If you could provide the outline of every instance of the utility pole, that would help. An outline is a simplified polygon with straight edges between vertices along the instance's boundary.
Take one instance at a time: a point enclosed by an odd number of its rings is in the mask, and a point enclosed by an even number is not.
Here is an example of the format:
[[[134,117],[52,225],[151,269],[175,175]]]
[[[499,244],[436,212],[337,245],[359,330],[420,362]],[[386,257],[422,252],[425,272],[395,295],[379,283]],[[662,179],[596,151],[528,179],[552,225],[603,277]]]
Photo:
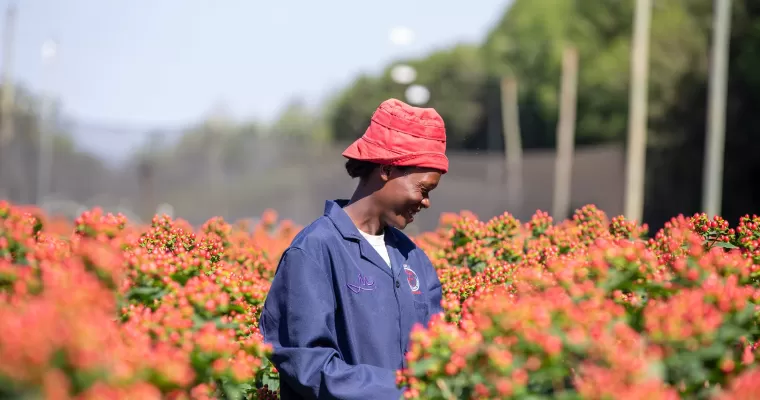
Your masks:
[[[156,150],[163,141],[164,133],[159,131],[154,131],[149,133],[148,138],[147,148],[145,152],[142,156],[138,165],[138,185],[140,193],[140,197],[138,206],[140,217],[147,221],[151,221],[156,212],[157,202],[156,190],[157,184],[156,179],[157,171],[159,166],[158,153]]]
[[[708,114],[707,121],[708,129],[706,142],[702,200],[704,212],[711,217],[717,215],[721,212],[722,194],[722,181],[724,158],[725,136],[725,116],[727,92],[728,68],[728,54],[730,43],[730,33],[732,0],[714,0],[714,10],[710,77],[709,83]]]
[[[11,3],[6,10],[3,53],[3,66],[2,97],[1,101],[2,113],[2,125],[0,129],[0,145],[4,146],[12,139],[14,134],[13,129],[14,125],[12,116],[15,102],[15,89],[13,81],[13,46],[15,38],[16,3]]]
[[[13,46],[15,39],[15,30],[17,10],[15,2],[11,2],[6,10],[4,35],[3,40],[3,65],[2,88],[2,96],[0,103],[0,198],[7,198],[9,194],[6,192],[7,186],[15,184],[14,180],[15,176],[10,172],[15,170],[9,157],[8,147],[14,135],[15,86],[13,82],[13,65],[14,61],[13,52]]]
[[[154,215],[155,205],[154,177],[155,175],[155,159],[153,154],[148,153],[148,154],[143,155],[138,165],[138,185],[140,193],[140,201],[138,205],[138,214],[146,221],[151,221]]]
[[[522,149],[519,119],[518,90],[517,81],[512,77],[506,77],[501,80],[501,110],[505,151],[505,162],[507,181],[507,186],[508,208],[517,213],[522,205],[523,197]]]
[[[563,53],[559,116],[557,131],[557,148],[555,165],[553,199],[553,217],[555,221],[563,221],[570,212],[572,168],[574,153],[574,147],[577,101],[578,60],[579,56],[576,47],[566,47]]]
[[[645,185],[645,169],[647,138],[648,71],[649,57],[649,43],[652,7],[652,0],[636,0],[634,27],[631,57],[631,69],[628,132],[627,155],[626,182],[624,213],[627,219],[641,222],[643,214]]]
[[[54,128],[52,122],[52,75],[49,70],[52,66],[57,53],[57,45],[53,40],[48,40],[42,45],[41,54],[45,76],[47,77],[42,95],[42,104],[40,112],[40,131],[38,161],[36,201],[37,205],[41,206],[50,188],[52,169],[53,148],[52,148],[54,136],[52,131]]]
[[[227,134],[230,128],[230,119],[226,104],[220,103],[215,106],[207,123],[208,156],[208,160],[210,184],[209,187],[213,194],[212,205],[213,209],[217,210],[223,217],[227,218],[228,208],[228,200],[225,192],[226,182],[223,167],[223,160],[224,144],[227,139]]]

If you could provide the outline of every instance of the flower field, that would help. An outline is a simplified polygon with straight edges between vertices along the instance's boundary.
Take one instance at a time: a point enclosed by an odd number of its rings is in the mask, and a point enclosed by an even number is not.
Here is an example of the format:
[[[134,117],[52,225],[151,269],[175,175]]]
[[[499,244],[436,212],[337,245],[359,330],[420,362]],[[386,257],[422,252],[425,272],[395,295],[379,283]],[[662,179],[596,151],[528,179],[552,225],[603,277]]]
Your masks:
[[[408,369],[398,372],[398,384],[405,387],[407,399],[756,399],[760,390],[758,307],[760,300],[760,218],[747,216],[731,228],[725,220],[698,215],[676,218],[649,239],[645,228],[618,217],[611,219],[592,206],[585,206],[569,220],[555,223],[544,212],[523,223],[506,214],[485,222],[468,213],[442,216],[440,229],[415,238],[437,267],[443,286],[445,314],[435,318],[427,329],[414,329]],[[268,211],[257,224],[212,219],[196,230],[183,221],[156,216],[150,226],[133,226],[124,217],[105,214],[97,209],[86,212],[72,224],[46,216],[35,209],[0,203],[0,398],[85,399],[277,399],[277,373],[266,359],[270,350],[257,330],[258,315],[281,253],[300,228]]]

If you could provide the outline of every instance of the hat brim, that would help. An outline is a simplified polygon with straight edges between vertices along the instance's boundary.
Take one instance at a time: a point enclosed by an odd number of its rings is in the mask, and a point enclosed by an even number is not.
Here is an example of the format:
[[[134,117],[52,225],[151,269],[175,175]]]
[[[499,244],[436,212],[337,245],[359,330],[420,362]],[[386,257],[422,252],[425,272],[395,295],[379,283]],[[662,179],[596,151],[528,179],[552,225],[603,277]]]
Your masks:
[[[382,165],[410,166],[435,169],[444,174],[448,172],[449,162],[448,158],[443,154],[436,152],[416,152],[400,155],[368,142],[364,136],[355,141],[344,150],[342,155],[347,158],[371,162]]]

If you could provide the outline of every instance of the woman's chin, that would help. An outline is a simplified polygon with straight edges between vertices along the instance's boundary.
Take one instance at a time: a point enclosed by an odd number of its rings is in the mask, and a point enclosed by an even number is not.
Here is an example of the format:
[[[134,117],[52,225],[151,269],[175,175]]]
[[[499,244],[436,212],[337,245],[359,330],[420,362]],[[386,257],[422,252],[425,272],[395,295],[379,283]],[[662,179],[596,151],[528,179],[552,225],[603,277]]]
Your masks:
[[[414,221],[414,217],[412,216],[406,216],[403,215],[399,216],[399,223],[397,227],[398,229],[402,230],[405,228]]]
[[[395,215],[387,221],[387,224],[395,228],[400,230],[404,230],[414,219],[413,217],[411,218],[401,215]]]

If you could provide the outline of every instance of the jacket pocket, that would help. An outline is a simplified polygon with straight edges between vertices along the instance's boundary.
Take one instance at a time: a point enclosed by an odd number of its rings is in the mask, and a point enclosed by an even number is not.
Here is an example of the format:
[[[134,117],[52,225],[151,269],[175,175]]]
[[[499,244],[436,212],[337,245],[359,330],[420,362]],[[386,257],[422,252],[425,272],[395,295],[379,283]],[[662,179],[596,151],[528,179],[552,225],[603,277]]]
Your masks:
[[[430,308],[429,304],[423,302],[413,301],[416,315],[418,322],[424,325],[427,325],[429,318]]]

